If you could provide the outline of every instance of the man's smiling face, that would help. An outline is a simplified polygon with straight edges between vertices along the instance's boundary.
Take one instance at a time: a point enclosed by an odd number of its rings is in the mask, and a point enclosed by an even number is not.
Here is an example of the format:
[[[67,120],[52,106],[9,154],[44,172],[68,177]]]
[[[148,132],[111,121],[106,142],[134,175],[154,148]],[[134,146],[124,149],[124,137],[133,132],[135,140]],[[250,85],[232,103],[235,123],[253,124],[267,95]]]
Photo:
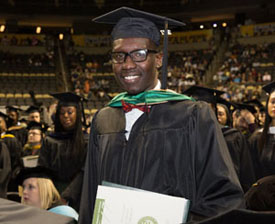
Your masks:
[[[144,91],[152,89],[157,85],[158,76],[157,72],[157,68],[161,66],[162,62],[162,53],[149,53],[146,60],[142,62],[134,62],[130,56],[126,56],[124,63],[113,63],[113,69],[116,78],[121,87],[126,91],[131,94],[137,94]],[[113,42],[113,52],[123,52],[128,53],[140,49],[156,50],[156,46],[147,38],[127,38],[123,39],[118,39]]]

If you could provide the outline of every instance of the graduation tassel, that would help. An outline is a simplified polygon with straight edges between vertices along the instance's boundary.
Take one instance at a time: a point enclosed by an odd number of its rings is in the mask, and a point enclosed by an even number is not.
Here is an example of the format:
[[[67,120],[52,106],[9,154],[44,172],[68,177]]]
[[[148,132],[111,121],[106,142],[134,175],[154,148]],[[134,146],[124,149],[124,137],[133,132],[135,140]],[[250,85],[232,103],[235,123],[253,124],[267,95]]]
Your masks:
[[[163,46],[164,44],[163,55],[162,72],[161,87],[162,89],[166,89],[167,87],[167,72],[168,56],[168,22],[169,21],[165,20],[164,25],[164,39]]]

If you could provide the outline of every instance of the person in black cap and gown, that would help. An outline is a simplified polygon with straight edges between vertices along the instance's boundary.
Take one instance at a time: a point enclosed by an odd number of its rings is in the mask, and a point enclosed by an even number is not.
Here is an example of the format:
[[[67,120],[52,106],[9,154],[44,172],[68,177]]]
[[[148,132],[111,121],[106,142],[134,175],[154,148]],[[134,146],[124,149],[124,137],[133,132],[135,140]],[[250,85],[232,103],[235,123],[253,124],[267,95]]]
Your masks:
[[[259,179],[266,176],[275,174],[275,152],[274,154],[275,146],[275,81],[266,85],[262,88],[268,95],[266,103],[266,117],[265,122],[263,128],[258,130],[251,136],[249,140],[250,144],[250,148],[254,165],[255,167],[256,178]]]
[[[215,115],[204,102],[195,102],[189,97],[166,89],[166,47],[167,35],[164,36],[164,52],[159,51],[160,39],[160,29],[164,27],[164,23],[171,25],[183,25],[180,22],[152,14],[123,7],[97,18],[93,21],[116,24],[112,32],[112,51],[111,56],[113,69],[117,81],[126,92],[121,93],[111,100],[108,105],[95,114],[92,122],[82,191],[79,224],[92,223],[93,213],[97,187],[103,180],[155,192],[188,198],[191,202],[189,219],[197,219],[214,215],[240,205],[243,200],[243,193]],[[158,79],[158,70],[162,65],[163,67],[162,88]],[[168,34],[166,28],[164,33]]]
[[[9,133],[14,135],[21,145],[22,148],[25,144],[27,140],[27,131],[25,127],[21,124],[19,120],[20,116],[20,111],[22,111],[23,110],[19,108],[14,106],[7,106],[6,108],[7,114],[9,118],[7,124],[8,131]]]
[[[57,173],[57,177],[54,182],[59,192],[61,193],[62,197],[66,199],[72,207],[78,210],[80,194],[81,193],[82,175],[81,169],[84,165],[87,148],[87,141],[82,131],[82,112],[80,103],[81,97],[69,92],[67,93],[61,93],[51,94],[59,101],[54,119],[54,132],[48,134],[45,138],[40,152],[38,164],[52,169]]]
[[[239,130],[247,139],[259,128],[257,120],[254,114],[256,113],[256,109],[252,105],[245,103],[236,103],[235,101],[235,106],[236,106],[232,114],[233,127]]]
[[[11,163],[10,154],[8,149],[6,145],[2,142],[0,142],[0,198],[6,198],[7,196],[8,185],[11,175]]]
[[[243,189],[246,192],[256,180],[255,178],[253,166],[248,144],[247,140],[241,132],[234,128],[230,127],[230,119],[229,120],[228,125],[220,125],[222,132],[227,144],[232,160],[234,164],[234,167],[238,176]],[[224,103],[220,105],[228,104],[228,103],[220,99],[220,96],[225,93],[225,92],[214,89],[204,87],[200,86],[192,86],[183,93],[189,95],[190,95],[196,99],[207,102],[212,109],[217,113],[217,102]],[[228,112],[228,117],[231,117]]]
[[[16,137],[7,130],[7,125],[8,121],[10,118],[5,114],[1,112],[0,113],[0,127],[1,141],[4,142],[8,149],[10,157],[11,165],[11,177],[8,186],[8,191],[11,192],[17,192],[17,186],[15,182],[15,178],[18,173],[22,167],[22,163],[21,159],[22,153],[22,147]]]
[[[34,121],[30,121],[27,128],[28,132],[28,140],[24,147],[23,148],[23,156],[35,155],[39,155],[43,142],[44,134],[48,127],[44,124]]]
[[[34,121],[40,123],[41,121],[41,116],[40,112],[41,112],[40,108],[37,106],[32,106],[34,105],[30,106],[29,106],[25,112],[29,115],[28,116],[27,121],[29,122]]]

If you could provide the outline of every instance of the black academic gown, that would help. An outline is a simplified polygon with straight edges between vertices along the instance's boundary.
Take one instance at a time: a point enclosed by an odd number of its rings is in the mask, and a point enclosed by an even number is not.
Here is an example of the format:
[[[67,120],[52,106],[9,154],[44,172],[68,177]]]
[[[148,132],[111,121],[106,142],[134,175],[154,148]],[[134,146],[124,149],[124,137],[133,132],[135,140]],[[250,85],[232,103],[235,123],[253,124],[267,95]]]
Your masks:
[[[0,198],[6,198],[7,188],[10,179],[11,173],[11,166],[10,155],[6,145],[4,143],[0,142]]]
[[[268,134],[268,139],[267,143],[260,154],[258,145],[260,137],[260,136],[262,132],[262,129],[261,129],[257,131],[250,137],[249,141],[252,158],[254,167],[255,173],[257,180],[263,177],[275,174],[275,134]]]
[[[25,127],[17,126],[13,126],[8,129],[8,133],[13,134],[19,142],[21,145],[22,148],[27,142],[28,136],[28,131]]]
[[[212,216],[231,208],[238,206],[243,200],[243,193],[223,136],[215,115],[205,102],[180,101],[164,103],[152,106],[149,114],[145,113],[135,122],[127,142],[125,136],[125,116],[122,108],[104,108],[95,115],[92,123],[82,191],[79,224],[92,223],[93,208],[98,184],[103,180],[142,189],[186,198],[191,201],[190,213],[205,216]]]
[[[247,140],[243,134],[239,131],[237,129],[224,126],[222,126],[222,131],[226,141],[235,169],[240,181],[241,185],[243,188],[244,192],[245,192],[250,188],[252,184],[256,182],[252,160]]]
[[[55,174],[54,183],[57,189],[62,196],[64,191],[64,197],[76,201],[71,201],[70,206],[77,210],[79,209],[79,200],[82,183],[83,175],[81,170],[84,166],[87,148],[85,145],[83,154],[76,158],[72,156],[72,149],[73,145],[72,134],[61,134],[53,133],[45,137],[42,147],[40,151],[38,162],[39,165],[47,167],[54,170]],[[69,187],[69,189],[66,188]]]
[[[16,182],[16,177],[23,165],[22,162],[21,158],[22,154],[22,149],[21,145],[14,135],[10,134],[6,134],[1,137],[2,140],[6,145],[9,151],[11,160],[11,167],[12,171],[11,175],[11,179],[8,186],[8,191],[13,192],[17,192],[18,190],[18,185]]]

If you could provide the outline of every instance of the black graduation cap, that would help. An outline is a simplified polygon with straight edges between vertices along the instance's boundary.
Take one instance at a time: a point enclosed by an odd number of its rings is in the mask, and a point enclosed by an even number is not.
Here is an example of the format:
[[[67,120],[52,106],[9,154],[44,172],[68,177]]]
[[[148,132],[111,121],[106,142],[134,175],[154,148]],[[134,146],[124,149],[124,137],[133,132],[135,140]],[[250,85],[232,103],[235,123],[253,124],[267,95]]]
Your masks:
[[[18,113],[23,110],[19,108],[14,106],[6,106],[6,110],[9,111],[14,111]]]
[[[29,114],[35,112],[39,112],[40,114],[40,108],[37,106],[32,105],[28,107],[28,108],[24,111]]]
[[[232,102],[229,101],[223,98],[219,97],[217,99],[217,103],[221,104],[225,106],[226,106],[226,107],[228,111],[228,112],[232,113],[237,107],[237,105]]]
[[[267,176],[260,179],[255,183],[252,186],[246,193],[245,195],[246,205],[248,209],[259,211],[275,211],[275,175],[269,175],[271,176]]]
[[[38,129],[42,131],[40,132],[44,132],[43,133],[47,130],[49,126],[46,124],[34,121],[32,121],[28,123],[27,129],[29,130],[34,129]]]
[[[257,112],[253,105],[242,103],[233,103],[236,105],[236,109],[243,110],[247,110],[251,112],[253,114]]]
[[[219,214],[219,215],[203,220],[204,221],[194,222],[197,224],[248,224],[273,224],[275,219],[275,211],[260,211],[262,212],[257,211],[253,211],[246,209],[234,209],[227,211]],[[192,220],[191,223],[193,223]]]
[[[191,96],[197,100],[205,101],[209,103],[214,103],[214,105],[217,101],[217,98],[226,92],[222,91],[205,87],[195,85],[193,86],[192,86],[183,92],[183,94]]]
[[[259,111],[264,111],[264,109],[265,109],[263,105],[259,100],[255,99],[247,101],[246,101],[243,103],[251,105],[256,106],[261,110]]]
[[[8,119],[10,117],[8,115],[0,111],[0,117],[5,118],[3,119]]]
[[[271,94],[274,90],[275,92],[275,81],[272,82],[262,87],[263,90],[269,94]]]
[[[164,56],[163,58],[162,73],[162,88],[166,89],[167,68],[168,56],[168,26],[173,27],[184,26],[185,24],[179,21],[165,17],[150,13],[126,7],[122,7],[117,9],[93,19],[94,22],[109,24],[116,24],[111,34],[113,40],[121,38],[132,38],[136,37],[147,38],[151,40],[158,46],[160,43],[160,30],[164,30],[164,48],[163,52]]]
[[[84,98],[71,92],[63,92],[65,93],[61,93],[49,94],[51,95],[57,99],[59,100],[59,105],[64,106],[77,106],[80,102],[81,107],[81,111],[83,119],[83,124],[86,125],[86,120],[85,116],[84,109],[83,101],[87,101],[88,100]]]
[[[38,166],[34,167],[28,167],[21,169],[19,173],[16,178],[16,183],[17,181],[18,185],[22,185],[25,179],[32,178],[39,178],[54,179],[54,175],[55,177],[53,170],[50,169],[42,166]]]
[[[64,93],[59,93],[49,94],[51,95],[55,98],[63,105],[77,105],[82,99],[82,97],[75,94],[71,92],[62,92]]]

